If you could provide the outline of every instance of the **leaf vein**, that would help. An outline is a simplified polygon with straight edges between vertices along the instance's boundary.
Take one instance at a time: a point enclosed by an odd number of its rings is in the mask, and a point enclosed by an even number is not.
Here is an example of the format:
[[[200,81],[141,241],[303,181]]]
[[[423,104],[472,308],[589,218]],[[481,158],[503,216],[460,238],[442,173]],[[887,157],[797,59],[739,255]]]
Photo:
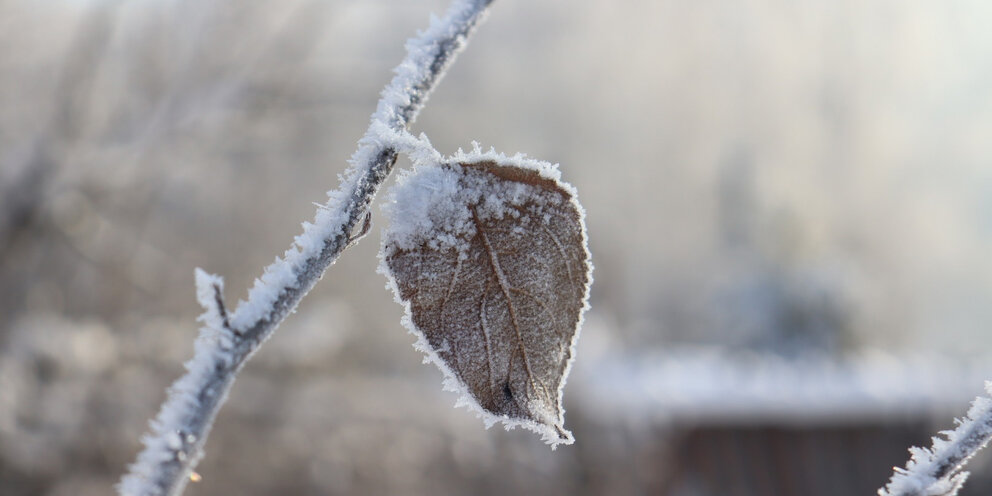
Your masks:
[[[565,266],[568,280],[574,291],[576,286],[571,266],[569,262],[569,257],[563,245],[555,233],[551,231],[548,227],[542,225],[542,229],[547,233],[556,246],[562,257],[562,260]]]
[[[502,269],[494,249],[474,208],[471,208],[472,216],[477,228],[478,234],[482,240],[489,256],[492,268],[505,299],[510,317],[517,339],[518,348],[521,354],[528,379],[535,392],[544,392],[547,396],[547,389],[542,383],[540,388],[539,388],[534,375],[521,332],[520,326],[512,300],[510,296],[510,285]]]

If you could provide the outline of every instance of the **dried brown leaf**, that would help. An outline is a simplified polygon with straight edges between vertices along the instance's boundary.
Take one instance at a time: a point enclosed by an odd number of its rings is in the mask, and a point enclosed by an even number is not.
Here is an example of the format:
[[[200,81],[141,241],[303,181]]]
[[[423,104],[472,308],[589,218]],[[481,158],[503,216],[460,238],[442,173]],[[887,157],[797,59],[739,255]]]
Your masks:
[[[448,377],[448,386],[463,393],[463,401],[484,415],[488,425],[498,420],[510,427],[520,425],[540,433],[552,445],[573,442],[572,434],[564,429],[561,393],[570,366],[592,275],[582,212],[571,187],[557,180],[557,170],[545,163],[490,154],[472,162],[423,166],[401,178],[388,209],[391,221],[382,246],[383,271],[390,277],[399,300],[407,307],[407,325],[421,337],[419,345]]]

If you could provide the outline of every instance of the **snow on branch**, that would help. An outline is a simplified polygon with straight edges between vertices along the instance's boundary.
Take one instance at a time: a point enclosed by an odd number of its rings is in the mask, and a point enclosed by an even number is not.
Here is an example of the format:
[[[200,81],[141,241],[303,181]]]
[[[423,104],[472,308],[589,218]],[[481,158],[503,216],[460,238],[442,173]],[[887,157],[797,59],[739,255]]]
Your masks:
[[[895,468],[895,472],[886,487],[878,491],[879,496],[954,496],[963,485],[969,474],[961,470],[969,459],[992,439],[992,398],[981,396],[974,400],[964,420],[956,420],[957,426],[954,430],[940,432],[941,437],[932,437],[933,446],[929,448],[910,447],[911,457],[905,468]],[[992,382],[986,382],[986,392],[992,396]]]
[[[238,372],[247,360],[293,310],[345,248],[367,231],[369,206],[380,186],[392,170],[399,149],[409,145],[395,143],[396,136],[409,136],[405,130],[414,120],[434,88],[485,14],[492,0],[455,0],[443,19],[432,18],[428,29],[406,43],[407,55],[384,90],[367,132],[361,140],[338,189],[330,192],[327,204],[319,206],[313,223],[304,223],[304,229],[284,255],[269,265],[250,291],[247,301],[241,301],[230,316],[223,305],[221,279],[198,270],[196,274],[198,300],[206,310],[200,319],[204,324],[194,346],[194,357],[185,364],[187,372],[169,388],[168,397],[143,440],[145,447],[118,486],[121,495],[175,495],[181,493],[203,454],[203,448],[211,426]]]

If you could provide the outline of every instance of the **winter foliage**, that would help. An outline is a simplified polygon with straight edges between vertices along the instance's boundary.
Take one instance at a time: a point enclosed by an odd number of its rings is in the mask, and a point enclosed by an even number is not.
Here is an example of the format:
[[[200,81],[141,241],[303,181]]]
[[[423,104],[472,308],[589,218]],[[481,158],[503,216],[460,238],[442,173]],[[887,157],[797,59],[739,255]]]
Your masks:
[[[386,210],[393,222],[382,249],[382,269],[407,313],[403,323],[419,338],[415,346],[445,374],[445,387],[460,393],[459,403],[482,415],[487,427],[501,421],[508,429],[519,425],[539,433],[551,445],[572,443],[571,433],[564,430],[562,391],[571,366],[591,280],[583,212],[575,200],[575,190],[560,180],[558,169],[546,163],[478,150],[443,158],[424,136],[414,137],[407,130],[475,26],[484,18],[489,1],[456,0],[443,19],[432,18],[428,29],[406,44],[407,55],[383,93],[369,126],[340,182],[288,250],[270,264],[231,314],[223,303],[223,280],[198,269],[196,273],[197,299],[204,310],[199,320],[202,324],[186,374],[169,388],[168,397],[143,440],[145,447],[118,487],[121,494],[180,494],[202,453],[211,425],[241,367],[291,312],[343,250],[367,232],[372,199],[391,170],[398,154],[409,154],[418,169],[402,176]],[[977,398],[965,420],[927,448],[914,448],[905,469],[899,469],[881,495],[954,495],[968,477],[961,467],[992,437],[992,399]],[[447,282],[440,286],[455,287],[461,268],[470,261],[482,268],[475,281],[482,281],[482,291],[468,297],[466,305],[475,306],[471,325],[489,346],[490,335],[500,334],[511,350],[505,355],[473,349],[462,362],[457,350],[458,339],[442,326],[434,330],[423,315],[437,309],[419,301],[415,286],[432,288],[424,281]],[[549,345],[534,345],[512,318],[513,291],[562,293],[561,312],[531,304],[527,318],[535,323],[540,315],[566,316],[534,336],[553,335]],[[529,261],[518,270],[504,269],[503,246],[525,252],[524,241],[544,240],[529,260],[538,265],[565,267],[546,271],[553,276],[534,275]],[[554,215],[578,220],[567,230],[581,241],[564,245],[557,233],[532,237],[518,218],[546,227]],[[541,360],[543,369],[534,373],[526,363],[530,348],[554,350]],[[636,399],[661,402],[649,377]],[[807,389],[811,382],[781,380],[761,383],[759,394],[769,393],[770,384],[796,384]],[[517,168],[552,186],[545,187],[518,180]],[[517,241],[499,247],[485,233]],[[664,258],[664,250],[642,242],[653,255]],[[501,384],[493,380],[495,369],[510,378]],[[657,181],[645,181],[646,192],[657,193]],[[499,286],[506,301],[501,304],[491,296]],[[719,376],[719,364],[708,363],[708,373]],[[552,245],[562,257],[541,254]],[[693,393],[693,385],[679,384],[680,391]],[[474,371],[463,363],[488,364]],[[427,264],[422,262],[440,253],[445,256]],[[515,217],[522,210],[541,215]],[[693,376],[696,383],[705,382],[706,374]],[[629,225],[617,223],[616,230],[629,229]],[[667,374],[668,380],[683,378],[678,374]],[[529,275],[523,280],[515,279],[514,273]]]
[[[386,274],[399,302],[406,308],[405,325],[419,338],[415,347],[426,353],[426,361],[436,364],[445,375],[445,388],[460,393],[459,403],[481,414],[487,426],[502,421],[508,429],[519,425],[539,433],[550,445],[571,444],[575,439],[563,427],[562,391],[575,351],[582,312],[587,308],[591,269],[582,211],[572,187],[560,181],[556,166],[518,156],[508,157],[492,151],[482,154],[477,145],[471,153],[459,152],[454,158],[441,162],[418,162],[413,170],[402,175],[385,208],[390,223],[383,240],[380,271]]]

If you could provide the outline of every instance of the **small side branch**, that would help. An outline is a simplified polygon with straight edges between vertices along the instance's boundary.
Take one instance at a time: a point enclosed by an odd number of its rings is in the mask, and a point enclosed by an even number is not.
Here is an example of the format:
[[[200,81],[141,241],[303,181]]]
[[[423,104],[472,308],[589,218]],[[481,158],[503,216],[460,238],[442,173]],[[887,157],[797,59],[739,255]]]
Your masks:
[[[151,433],[142,438],[145,447],[118,486],[119,494],[144,496],[177,495],[183,491],[203,453],[203,448],[213,422],[238,373],[246,361],[292,311],[344,249],[363,235],[369,227],[369,207],[378,189],[391,172],[398,154],[393,135],[402,135],[414,120],[434,88],[485,14],[492,0],[455,0],[442,20],[433,20],[429,28],[406,43],[407,56],[395,70],[395,77],[384,90],[367,132],[361,140],[339,188],[329,193],[329,202],[318,209],[314,222],[304,224],[304,231],[282,257],[269,266],[234,312],[229,315],[222,302],[222,280],[201,271],[197,272],[198,299],[206,311],[199,319],[205,323],[194,346],[194,358],[185,364],[187,373],[169,388],[168,398],[151,424]]]
[[[957,429],[939,432],[940,437],[933,437],[933,446],[929,448],[910,447],[911,458],[907,463],[905,468],[895,468],[895,472],[886,486],[878,491],[879,496],[954,496],[960,490],[969,474],[961,470],[972,456],[987,445],[992,437],[992,398],[981,396],[975,399],[965,419],[956,421]],[[986,382],[986,392],[992,396],[992,382]]]
[[[216,330],[224,329],[231,330],[228,314],[223,301],[223,278],[210,274],[197,267],[195,274],[198,301],[204,309],[204,314],[198,319],[205,322],[207,327]]]

